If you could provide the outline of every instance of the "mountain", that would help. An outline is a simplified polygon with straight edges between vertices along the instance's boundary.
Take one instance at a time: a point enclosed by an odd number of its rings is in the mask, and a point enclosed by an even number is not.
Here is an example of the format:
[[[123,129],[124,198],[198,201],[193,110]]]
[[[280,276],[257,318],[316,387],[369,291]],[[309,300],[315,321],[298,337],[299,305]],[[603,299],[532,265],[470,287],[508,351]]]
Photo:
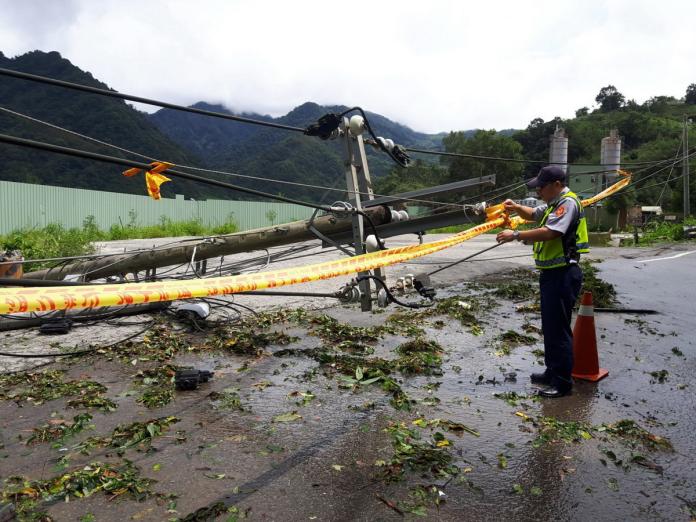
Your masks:
[[[0,106],[128,149],[168,160],[176,164],[195,163],[199,160],[161,133],[148,117],[121,100],[8,77],[0,75]],[[0,144],[0,179],[12,181],[138,194],[145,194],[144,181],[141,176],[126,178],[121,175],[122,167],[9,145]],[[83,71],[56,52],[34,51],[15,58],[7,58],[0,52],[0,67],[22,71],[101,88],[109,87],[97,80],[88,72]],[[110,147],[103,146],[23,118],[0,111],[0,124],[5,134],[121,157],[129,156]],[[176,192],[199,198],[213,195],[220,191],[184,180],[162,185],[163,195],[172,197]],[[130,155],[132,159],[143,160]]]
[[[189,165],[253,176],[342,188],[345,184],[342,144],[296,133],[167,109],[161,110],[151,115],[137,110],[121,100],[8,77],[0,76],[0,106],[28,115],[123,148],[182,165]],[[121,175],[121,167],[8,145],[0,144],[0,179],[14,181],[138,194],[144,194],[143,177],[126,178]],[[100,88],[110,88],[56,52],[34,51],[11,59],[0,53],[0,67],[22,71]],[[0,125],[7,134],[115,156],[142,159],[28,120],[0,111]],[[444,134],[420,133],[378,114],[367,113],[374,131],[402,145],[432,149],[440,147]],[[308,101],[279,118],[251,113],[241,115],[305,128],[328,112],[342,112],[347,106],[321,106]],[[270,192],[317,201],[331,196],[315,189],[206,173],[204,175]],[[172,197],[176,193],[196,198],[245,198],[240,192],[226,191],[191,182],[176,180],[162,186],[163,196]],[[368,147],[369,163],[373,177],[380,177],[393,169],[394,164],[387,156]],[[218,112],[230,112],[225,107],[199,102],[195,107]]]
[[[159,127],[161,131],[185,150],[202,158],[209,168],[234,172],[254,176],[332,186],[338,181],[337,186],[341,186],[344,174],[342,142],[336,141],[324,141],[296,133],[166,109],[162,109],[151,116],[151,120]],[[378,114],[365,111],[375,134],[390,138],[400,145],[432,149],[440,146],[444,133],[432,135],[418,132]],[[347,110],[347,106],[323,106],[307,101],[283,116],[277,118],[253,113],[241,113],[236,115],[297,127],[306,127],[328,113],[339,113]],[[238,178],[234,182],[268,191],[306,197],[317,197],[317,190],[260,181],[249,182]],[[384,154],[367,147],[368,162],[372,176],[378,178],[394,168],[394,163]],[[235,115],[223,106],[199,102],[192,107]]]

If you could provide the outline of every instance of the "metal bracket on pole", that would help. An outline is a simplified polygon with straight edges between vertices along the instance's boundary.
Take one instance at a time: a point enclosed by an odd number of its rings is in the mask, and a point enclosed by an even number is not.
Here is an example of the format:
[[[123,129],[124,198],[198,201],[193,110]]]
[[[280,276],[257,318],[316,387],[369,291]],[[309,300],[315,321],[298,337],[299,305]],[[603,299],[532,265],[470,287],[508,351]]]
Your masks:
[[[315,209],[315,210],[310,218],[307,226],[308,230],[314,234],[319,240],[321,240],[324,246],[333,246],[338,249],[350,256],[356,255],[355,253],[344,247],[340,244],[331,239],[322,233],[314,227],[314,221],[319,210],[320,209]]]
[[[346,161],[345,160],[347,189],[349,201],[357,211],[363,211],[361,195],[366,194],[368,200],[373,198],[372,186],[362,136],[351,135],[348,118],[344,116],[342,124],[342,135],[344,140]],[[364,224],[363,217],[356,213],[353,217],[353,240],[356,256],[365,253],[364,234]],[[370,311],[372,307],[371,285],[369,279],[364,279],[358,284],[361,291],[361,311]],[[382,278],[381,270],[375,270],[375,276]],[[369,272],[360,272],[359,276],[369,275]]]

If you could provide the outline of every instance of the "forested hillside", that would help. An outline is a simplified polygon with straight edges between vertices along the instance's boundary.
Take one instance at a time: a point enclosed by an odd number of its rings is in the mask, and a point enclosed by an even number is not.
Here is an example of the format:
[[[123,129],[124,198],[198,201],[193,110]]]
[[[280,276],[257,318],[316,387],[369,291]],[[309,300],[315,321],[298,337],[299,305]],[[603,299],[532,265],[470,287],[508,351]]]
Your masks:
[[[682,99],[669,96],[656,96],[641,104],[632,100],[626,101],[624,95],[611,85],[601,89],[595,100],[596,106],[594,110],[584,107],[577,110],[575,118],[565,119],[558,117],[548,121],[539,118],[533,119],[525,129],[506,135],[500,132],[480,130],[470,137],[460,132],[451,133],[443,139],[444,149],[449,152],[530,160],[547,161],[549,156],[549,139],[558,125],[564,128],[569,139],[568,162],[599,164],[601,138],[608,136],[610,129],[617,129],[622,139],[622,163],[635,174],[633,186],[609,204],[614,209],[636,203],[650,205],[660,204],[670,211],[682,211],[683,181],[681,177],[681,166],[670,161],[681,158],[684,115],[696,116],[696,84],[691,84]],[[496,173],[498,186],[504,186],[534,175],[541,165],[465,158],[442,158],[439,165],[419,164],[408,173],[396,168],[378,183],[377,189],[381,191],[400,191],[487,174]],[[691,194],[696,191],[693,166],[696,161],[691,160]],[[658,160],[668,160],[660,165],[642,164]],[[519,189],[510,196],[522,196],[526,190]],[[696,210],[696,198],[692,198],[691,213]],[[476,194],[478,190],[469,190],[469,195]],[[695,141],[691,138],[692,150]]]
[[[121,100],[0,76],[0,106],[28,115],[119,146],[180,165],[189,165],[255,176],[327,186],[344,187],[343,150],[339,142],[326,142],[300,134],[170,110],[161,110],[151,115],[137,110]],[[15,181],[140,194],[144,193],[143,178],[123,178],[118,167],[0,144],[0,179]],[[109,87],[55,52],[34,51],[15,58],[8,58],[0,53],[0,67],[8,68],[101,88]],[[0,112],[0,123],[7,134],[123,157],[128,155],[5,112]],[[419,133],[377,114],[368,113],[374,130],[404,145],[430,148],[439,146],[442,136]],[[308,102],[279,118],[247,113],[253,118],[302,127],[309,125],[326,113],[340,111],[347,107],[325,107]],[[238,184],[315,201],[324,195],[322,191],[269,182],[210,174],[204,174]],[[189,197],[246,198],[244,194],[176,180],[162,186],[163,195],[170,198],[176,193]],[[385,175],[393,164],[384,154],[369,151],[373,176]],[[224,107],[200,102],[197,107],[220,112],[230,112]]]
[[[0,76],[0,106],[30,115],[116,145],[181,165],[190,165],[246,175],[341,188],[344,184],[343,152],[340,141],[325,141],[291,132],[165,109],[149,114],[136,110],[121,100]],[[420,133],[380,115],[367,112],[375,132],[407,147],[527,160],[547,161],[550,136],[558,125],[564,128],[569,139],[569,162],[599,163],[600,141],[615,127],[623,139],[622,161],[629,164],[676,158],[681,146],[684,114],[696,115],[696,85],[690,85],[684,97],[656,96],[640,104],[627,98],[611,85],[601,89],[592,108],[578,108],[575,118],[534,119],[522,130],[471,130],[437,134]],[[539,164],[459,158],[441,158],[413,153],[414,166],[409,169],[397,168],[385,154],[368,149],[369,163],[378,193],[391,193],[495,173],[499,188],[517,183],[537,172]],[[0,145],[0,179],[15,181],[143,194],[143,178],[123,178],[118,167],[5,145]],[[613,202],[614,207],[636,203],[659,204],[671,210],[681,210],[681,167],[634,165],[636,184]],[[12,59],[0,54],[0,66],[103,88],[108,87],[54,52],[35,51]],[[125,154],[0,111],[0,122],[4,133],[119,156]],[[256,114],[243,115],[303,128],[328,113],[344,111],[345,106],[321,106],[308,101],[279,118]],[[321,190],[218,175],[234,183],[314,201],[332,198]],[[244,198],[242,194],[177,180],[162,187],[166,198],[178,193],[188,197]],[[223,106],[199,102],[196,107],[219,112],[230,112]],[[482,194],[478,187],[463,195],[473,198]],[[523,196],[523,188],[509,195]]]
[[[145,114],[136,110],[121,100],[0,76],[0,106],[124,147],[176,163],[192,163],[198,160],[161,133]],[[27,149],[11,145],[0,144],[0,179],[12,181],[140,194],[144,194],[144,181],[142,177],[126,178],[121,175],[121,167]],[[109,88],[54,52],[48,53],[36,51],[11,59],[0,54],[0,67],[8,68],[102,88]],[[124,157],[120,152],[0,111],[0,125],[6,134],[117,156]],[[163,194],[172,196],[175,192],[197,197],[214,194],[210,188],[183,181],[162,185]]]

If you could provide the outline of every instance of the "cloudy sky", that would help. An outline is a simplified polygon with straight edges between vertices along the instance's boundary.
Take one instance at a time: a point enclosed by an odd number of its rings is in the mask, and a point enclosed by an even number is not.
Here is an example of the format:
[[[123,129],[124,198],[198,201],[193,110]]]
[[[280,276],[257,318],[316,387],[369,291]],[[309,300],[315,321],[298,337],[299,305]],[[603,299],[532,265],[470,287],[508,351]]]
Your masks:
[[[224,104],[232,109],[279,115],[306,101],[328,104],[359,105],[425,132],[478,128],[523,128],[534,118],[572,117],[577,108],[592,105],[600,87],[613,83],[626,97],[642,102],[655,95],[683,96],[688,84],[696,82],[696,29],[696,2],[688,0],[615,0],[603,2],[590,0],[381,1],[279,0],[0,0],[0,51],[11,57],[34,49],[55,50],[115,89],[124,92],[188,105],[200,100]]]

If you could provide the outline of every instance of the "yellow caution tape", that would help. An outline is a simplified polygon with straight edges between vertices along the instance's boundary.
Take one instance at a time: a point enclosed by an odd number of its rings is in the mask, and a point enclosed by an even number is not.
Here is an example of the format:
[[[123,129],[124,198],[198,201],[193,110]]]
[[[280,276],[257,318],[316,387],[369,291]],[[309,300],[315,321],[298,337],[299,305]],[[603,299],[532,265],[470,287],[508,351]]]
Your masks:
[[[214,278],[124,284],[21,288],[10,288],[0,289],[0,313],[7,314],[112,306],[119,306],[216,296],[310,282],[371,270],[403,262],[437,252],[466,241],[483,233],[505,226],[513,228],[526,221],[517,216],[512,218],[503,214],[470,229],[440,240],[422,244],[394,248],[342,259],[304,266],[280,269],[266,272]],[[630,175],[624,173],[625,178],[617,183],[619,188],[610,187],[597,196],[607,197],[630,183]],[[596,201],[596,197],[582,202],[584,206]]]
[[[173,164],[165,162],[152,162],[150,166],[154,167],[145,173],[147,191],[149,196],[156,200],[161,199],[160,186],[164,183],[172,180],[160,173],[172,167]],[[140,173],[144,169],[136,168],[132,168],[123,172],[123,175],[127,177],[131,177]]]

